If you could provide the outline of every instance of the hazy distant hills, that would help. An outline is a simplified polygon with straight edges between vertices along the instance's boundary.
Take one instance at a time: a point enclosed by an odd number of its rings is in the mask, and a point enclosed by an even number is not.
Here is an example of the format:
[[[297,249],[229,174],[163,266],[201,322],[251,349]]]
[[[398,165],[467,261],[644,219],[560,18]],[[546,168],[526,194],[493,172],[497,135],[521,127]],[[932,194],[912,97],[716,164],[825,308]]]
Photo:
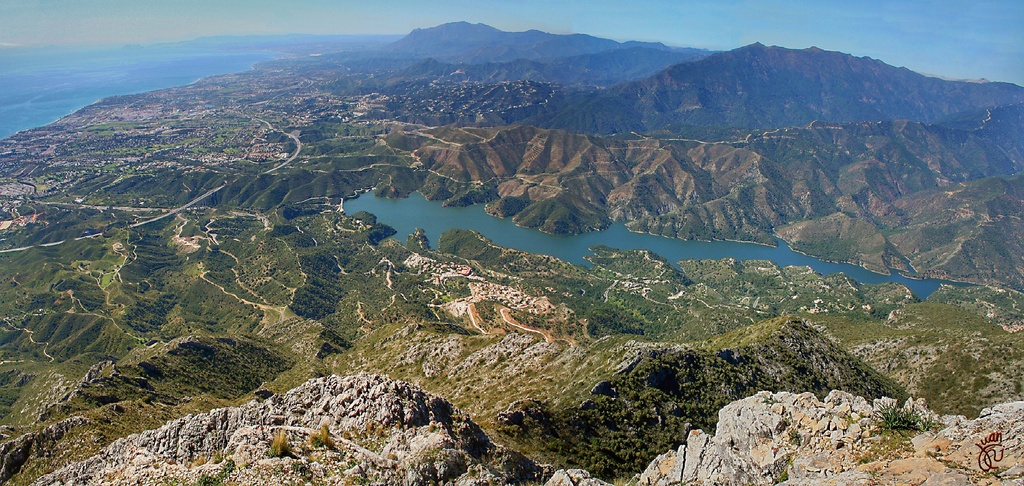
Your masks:
[[[660,43],[636,42],[619,42],[583,34],[559,35],[534,30],[523,32],[505,32],[486,25],[457,22],[431,28],[419,29],[371,54],[359,53],[360,58],[379,56],[410,61],[407,66],[391,73],[392,79],[411,81],[427,78],[431,81],[453,83],[490,83],[525,80],[572,86],[601,87],[646,78],[670,66],[704,58],[712,53],[702,49],[669,47]]]
[[[560,35],[534,30],[523,32],[505,32],[484,24],[472,24],[465,22],[453,22],[430,28],[415,30],[400,40],[387,47],[386,51],[411,57],[432,58],[448,62],[460,62],[469,64],[510,61],[520,59],[539,60],[593,54],[619,49],[643,49],[684,52],[694,57],[709,52],[698,49],[675,49],[659,43],[633,41],[624,43],[583,34]]]
[[[391,89],[403,97],[400,103],[424,105],[416,99],[423,96],[437,98],[437,90],[409,89],[415,83],[438,85],[494,84],[515,81],[529,81],[573,88],[524,106],[520,93],[510,93],[509,106],[516,109],[506,114],[498,102],[489,102],[486,114],[461,113],[450,120],[472,124],[522,123],[583,133],[617,133],[677,130],[685,126],[774,128],[805,125],[813,121],[846,122],[897,120],[901,119],[929,123],[944,120],[955,115],[1024,101],[1024,88],[1010,83],[954,81],[925,76],[878,60],[814,48],[790,49],[757,43],[726,52],[713,53],[698,49],[668,47],[661,43],[621,42],[581,34],[559,35],[537,31],[505,32],[483,24],[460,22],[417,30],[378,51],[376,55],[404,59],[411,62],[381,78],[388,83],[373,88]],[[403,120],[435,120],[437,110],[427,110],[430,114],[403,111]],[[595,92],[592,87],[606,87]]]
[[[661,43],[621,42],[581,34],[561,35],[537,31],[505,32],[486,25],[458,22],[425,29],[418,29],[395,42],[374,48],[352,49],[324,55],[313,62],[306,60],[288,64],[312,71],[331,70],[340,75],[334,87],[337,93],[350,95],[381,92],[402,97],[401,101],[420,105],[423,97],[438,98],[436,90],[422,91],[423,86],[481,85],[520,81],[544,83],[589,91],[649,77],[673,65],[705,58],[713,52],[702,49],[669,47]],[[496,121],[508,123],[536,114],[536,110],[526,110],[526,114],[496,117],[488,115],[481,118],[492,125]],[[421,119],[425,113],[414,113],[407,119]],[[457,115],[449,118],[451,123],[464,118]],[[436,110],[429,110],[429,118],[435,118]],[[374,76],[352,76],[353,72]],[[508,104],[520,106],[517,99]],[[472,121],[478,117],[474,114],[467,118]]]
[[[523,58],[501,62],[488,62],[471,64],[441,62],[431,58],[405,70],[402,75],[412,77],[430,76],[431,80],[447,82],[466,82],[489,83],[518,80],[526,80],[572,86],[609,86],[648,77],[658,73],[668,66],[700,59],[709,54],[705,51],[693,50],[667,50],[642,47],[627,47],[594,53],[539,60]]]
[[[675,65],[649,78],[612,87],[597,96],[570,96],[544,116],[529,121],[539,125],[584,132],[617,132],[655,130],[682,125],[760,127],[764,128],[803,125],[815,120],[835,122],[873,121],[904,119],[927,122],[935,121],[956,113],[1024,101],[1024,88],[1010,83],[978,83],[946,80],[926,76],[876,60],[813,48],[797,50],[753,44],[742,48],[715,54],[698,61]]]

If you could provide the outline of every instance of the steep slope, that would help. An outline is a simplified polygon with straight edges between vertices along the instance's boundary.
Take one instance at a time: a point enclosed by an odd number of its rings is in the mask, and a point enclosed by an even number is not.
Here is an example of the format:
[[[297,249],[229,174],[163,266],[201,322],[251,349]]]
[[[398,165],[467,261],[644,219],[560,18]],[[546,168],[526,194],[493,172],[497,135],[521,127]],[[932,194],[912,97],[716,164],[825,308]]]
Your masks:
[[[546,342],[521,334],[483,336],[446,334],[421,326],[380,330],[354,348],[351,370],[381,372],[420,384],[426,389],[445,396],[475,414],[484,426],[494,430],[508,443],[538,459],[573,467],[582,466],[604,478],[618,477],[640,467],[665,448],[676,446],[692,426],[711,428],[719,407],[761,389],[808,391],[823,396],[835,388],[873,397],[905,395],[898,385],[875,372],[798,319],[779,318],[706,342],[688,346],[610,338],[577,348],[562,341]]]
[[[960,112],[1015,103],[1024,100],[1024,88],[1010,83],[978,83],[951,81],[928,77],[869,58],[857,58],[846,54],[813,48],[797,50],[754,44],[731,51],[715,54],[703,60],[674,66],[650,78],[610,88],[599,96],[582,96],[567,100],[549,113],[527,121],[539,125],[584,132],[627,132],[633,130],[655,130],[677,125],[771,127],[803,125],[815,120],[842,122],[904,119],[929,122]]]
[[[993,178],[920,193],[896,202],[896,207],[907,214],[908,225],[895,231],[888,239],[902,252],[909,257],[914,267],[929,275],[978,282],[989,281],[995,275],[1016,289],[1024,289],[1024,243],[1020,236],[1024,231],[1024,224],[1018,216],[1024,212],[1024,175],[1010,178]]]
[[[353,481],[422,483],[476,480],[503,483],[540,479],[541,469],[530,460],[493,444],[473,421],[442,398],[425,393],[416,386],[375,375],[360,374],[346,377],[332,376],[311,380],[283,395],[174,420],[157,429],[120,439],[93,457],[65,467],[37,480],[35,484],[137,484],[141,481],[209,481],[213,479],[251,484],[283,481],[283,476],[294,476],[306,481]],[[279,434],[294,445],[271,447]]]
[[[388,145],[408,153],[432,173],[419,190],[429,198],[457,205],[490,201],[488,212],[550,233],[574,233],[604,228],[613,220],[626,221],[632,230],[685,239],[732,239],[774,244],[778,234],[796,249],[831,260],[853,262],[884,273],[890,268],[915,269],[924,275],[978,282],[998,282],[1021,289],[1019,262],[1024,250],[1017,227],[1022,180],[1017,174],[1024,168],[1024,148],[1017,134],[1024,129],[1022,104],[973,113],[974,126],[962,122],[958,127],[902,121],[831,124],[816,122],[805,126],[750,133],[739,140],[716,142],[674,138],[618,138],[591,136],[524,126],[489,129],[442,127],[427,129],[412,127],[387,135]],[[475,183],[475,198],[468,198],[458,187]]]
[[[551,408],[545,415],[531,416],[519,423],[506,420],[501,431],[528,443],[541,443],[548,454],[556,451],[571,465],[582,467],[606,478],[622,477],[631,467],[639,469],[656,450],[680,443],[692,427],[713,428],[717,410],[729,402],[759,390],[800,390],[824,396],[833,388],[876,397],[905,395],[900,388],[842,350],[799,320],[778,319],[760,324],[711,340],[695,349],[650,347],[640,349],[621,363],[613,376],[593,387],[590,399],[571,407]],[[552,434],[559,440],[544,437]]]
[[[869,401],[849,394],[833,392],[822,402],[808,395],[763,392],[732,403],[720,410],[716,433],[712,436],[698,430],[687,435],[685,444],[658,457],[650,463],[636,484],[646,486],[676,484],[713,485],[800,485],[823,484],[866,485],[934,484],[989,484],[995,475],[1006,484],[1018,484],[1024,472],[1024,458],[1017,448],[1024,424],[1024,402],[1003,403],[984,410],[978,418],[969,420],[962,416],[939,416],[927,409],[922,401],[908,401],[902,406],[890,399]]]

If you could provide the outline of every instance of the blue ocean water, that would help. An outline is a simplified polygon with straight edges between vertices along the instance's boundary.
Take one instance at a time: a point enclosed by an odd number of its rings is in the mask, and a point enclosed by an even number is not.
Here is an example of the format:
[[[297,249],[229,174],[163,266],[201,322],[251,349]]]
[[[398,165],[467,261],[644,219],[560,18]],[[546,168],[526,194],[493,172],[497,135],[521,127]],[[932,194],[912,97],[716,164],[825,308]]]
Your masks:
[[[266,51],[200,48],[180,45],[169,46],[125,47],[96,49],[42,48],[0,48],[0,138],[4,138],[18,131],[48,124],[104,97],[142,92],[188,84],[202,77],[246,70],[257,62],[274,58],[276,54]]]
[[[49,48],[35,49],[0,49],[0,139],[22,130],[48,124],[104,97],[142,92],[188,84],[202,77],[246,70],[257,62],[274,58],[278,55],[268,50],[202,48],[184,45],[83,50]],[[499,244],[534,252],[550,254],[575,263],[583,263],[591,245],[604,244],[619,248],[648,248],[674,261],[685,258],[707,258],[770,259],[781,265],[807,265],[822,273],[841,271],[863,282],[874,283],[893,281],[906,284],[921,297],[927,297],[942,281],[929,279],[913,280],[900,275],[879,275],[852,265],[825,262],[794,252],[783,244],[775,248],[732,242],[690,242],[628,232],[623,225],[615,225],[607,231],[566,237],[549,235],[515,226],[511,221],[490,217],[479,207],[451,209],[414,197],[403,200],[385,200],[365,196],[345,204],[352,212],[363,209],[373,212],[404,234],[410,234],[415,227],[423,227],[433,239],[448,228],[458,227],[475,229]]]

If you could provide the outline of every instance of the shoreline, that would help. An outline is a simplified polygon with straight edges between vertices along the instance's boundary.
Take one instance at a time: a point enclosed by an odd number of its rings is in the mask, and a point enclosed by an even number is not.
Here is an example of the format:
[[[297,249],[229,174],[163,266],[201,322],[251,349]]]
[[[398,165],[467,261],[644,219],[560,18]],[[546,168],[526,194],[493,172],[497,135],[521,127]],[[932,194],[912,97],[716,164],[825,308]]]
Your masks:
[[[102,71],[128,79],[125,85],[90,84],[86,81],[70,88],[62,88],[59,84],[38,86],[25,84],[17,87],[8,95],[23,104],[25,99],[34,100],[44,92],[51,93],[57,89],[58,99],[45,101],[46,105],[59,105],[50,109],[40,109],[41,115],[27,117],[28,122],[14,124],[0,132],[1,141],[28,131],[49,126],[90,106],[112,97],[133,95],[189,86],[210,77],[248,72],[256,68],[259,63],[286,57],[286,53],[261,50],[244,51],[192,50],[171,50],[164,56],[144,59],[134,58],[128,53],[112,68],[82,66],[80,58],[72,65],[43,71],[49,79],[80,76],[88,78],[90,74]],[[41,76],[31,69],[25,72],[16,71],[0,73],[0,79]],[[89,53],[94,57],[117,58],[122,48],[112,48]],[[140,80],[131,78],[132,73],[141,69],[153,73],[154,77]],[[87,103],[85,95],[74,95],[80,92],[94,93],[101,92],[100,97],[89,94]],[[187,81],[181,80],[183,70],[189,75]],[[186,69],[175,65],[188,62]],[[243,62],[246,66],[240,69],[236,64]],[[10,110],[14,114],[21,110]],[[58,96],[66,92],[66,96]]]
[[[609,231],[618,224],[622,224],[622,234],[649,237],[660,237],[655,240],[667,243],[697,243],[706,245],[720,243],[739,245],[751,244],[755,247],[777,252],[770,254],[756,250],[737,250],[741,255],[726,255],[722,257],[702,254],[703,250],[695,249],[696,254],[683,258],[677,258],[680,253],[674,250],[667,251],[657,245],[641,240],[618,242],[602,241],[598,243],[620,249],[639,248],[657,253],[675,265],[678,260],[689,258],[704,259],[735,258],[741,260],[770,260],[781,268],[792,265],[808,267],[820,275],[841,273],[861,284],[879,284],[889,282],[906,286],[915,294],[924,299],[943,285],[978,285],[972,282],[960,282],[919,276],[909,277],[896,271],[886,275],[854,264],[831,262],[793,249],[779,237],[776,246],[750,242],[717,240],[711,241],[686,240],[630,230],[624,223],[617,221],[605,231]],[[589,266],[588,254],[575,255],[579,252],[568,245],[557,251],[550,247],[548,251],[531,250],[528,245],[504,244],[482,230],[470,220],[465,220],[460,225],[450,226],[473,230],[503,246],[550,255],[570,263]],[[599,234],[604,231],[594,231],[572,235],[553,235],[535,229],[520,226],[509,218],[498,218],[481,209],[481,214],[489,219],[508,220],[517,228],[525,231],[536,230],[537,234],[567,241],[572,238],[584,237],[588,234]],[[392,224],[385,212],[371,204],[361,208],[377,215],[380,221],[386,224]],[[824,268],[817,263],[825,265],[847,265],[851,268]],[[410,198],[379,198],[373,196],[374,200],[379,199],[398,202]],[[531,245],[545,245],[544,241],[531,241]],[[346,211],[354,210],[346,199]],[[431,234],[439,228],[423,228]],[[361,193],[350,199],[357,199],[365,193]],[[789,253],[800,258],[786,257]],[[425,203],[436,203],[423,198]],[[802,259],[814,260],[803,263]],[[557,246],[563,243],[551,242]],[[742,255],[750,251],[752,255]],[[414,191],[422,197],[421,193]]]

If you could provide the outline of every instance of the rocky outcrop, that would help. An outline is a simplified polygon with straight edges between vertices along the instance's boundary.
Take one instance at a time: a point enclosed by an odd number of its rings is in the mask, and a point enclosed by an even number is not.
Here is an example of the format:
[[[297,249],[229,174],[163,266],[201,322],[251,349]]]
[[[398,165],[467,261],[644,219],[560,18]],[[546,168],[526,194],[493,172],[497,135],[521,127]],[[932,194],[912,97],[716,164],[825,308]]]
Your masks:
[[[469,417],[441,398],[425,393],[414,385],[377,375],[361,374],[344,377],[330,376],[311,380],[285,394],[231,408],[224,408],[171,421],[159,428],[119,439],[95,456],[63,468],[39,479],[37,485],[126,484],[162,484],[179,481],[190,484],[208,478],[244,484],[327,482],[333,483],[442,484],[495,483],[540,479],[543,470],[525,457],[495,445]],[[287,438],[288,447],[270,458],[272,440],[281,435]],[[315,437],[325,429],[327,436]]]
[[[558,470],[553,475],[545,484],[545,486],[611,486],[610,483],[592,477],[588,471],[580,469],[571,469],[567,470]]]
[[[809,393],[802,394],[761,392],[748,398],[731,403],[720,411],[716,434],[712,436],[700,430],[692,431],[681,446],[654,459],[640,476],[637,484],[646,486],[684,484],[728,485],[913,484],[940,484],[963,485],[1002,479],[1004,484],[1024,484],[1024,402],[1007,403],[986,410],[975,421],[959,416],[937,416],[925,408],[923,401],[909,401],[901,407],[891,398],[871,402],[847,393],[834,391],[822,402]],[[904,427],[933,429],[920,433],[897,429]],[[894,413],[904,417],[904,426],[894,422]]]
[[[0,484],[8,480],[17,473],[25,463],[33,457],[42,457],[52,452],[54,445],[64,437],[71,429],[89,423],[89,420],[83,417],[74,416],[51,425],[37,432],[27,433],[16,438],[0,444]]]

